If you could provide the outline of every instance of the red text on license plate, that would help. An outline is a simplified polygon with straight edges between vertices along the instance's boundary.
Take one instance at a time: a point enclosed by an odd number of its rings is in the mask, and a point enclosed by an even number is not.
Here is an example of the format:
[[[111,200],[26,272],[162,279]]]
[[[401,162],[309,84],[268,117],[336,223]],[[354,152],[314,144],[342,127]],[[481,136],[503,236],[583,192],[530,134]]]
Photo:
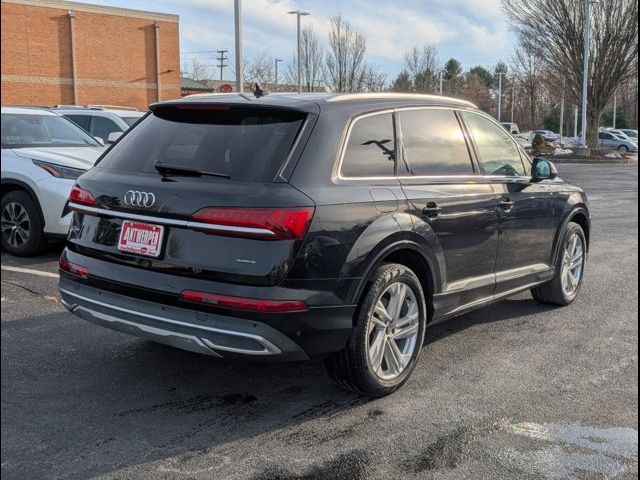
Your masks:
[[[154,257],[160,256],[164,230],[164,226],[155,225],[133,221],[125,220],[122,224],[118,245],[119,250],[125,252]]]

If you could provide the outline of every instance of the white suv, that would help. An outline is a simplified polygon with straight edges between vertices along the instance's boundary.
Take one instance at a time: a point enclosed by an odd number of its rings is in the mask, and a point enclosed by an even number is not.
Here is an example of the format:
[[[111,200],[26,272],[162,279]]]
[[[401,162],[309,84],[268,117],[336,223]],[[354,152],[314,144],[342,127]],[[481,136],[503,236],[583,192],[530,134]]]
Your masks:
[[[59,105],[50,109],[63,115],[81,127],[95,137],[101,139],[103,143],[108,144],[112,143],[125,131],[140,119],[145,113],[131,108],[125,107],[92,105],[86,106],[73,106]]]
[[[70,191],[77,177],[92,167],[105,148],[85,131],[61,115],[42,108],[18,107],[1,107],[1,175],[2,193],[0,210],[1,226],[0,237],[2,248],[10,253],[20,256],[34,255],[42,251],[47,244],[47,238],[66,236],[72,215],[66,206]]]

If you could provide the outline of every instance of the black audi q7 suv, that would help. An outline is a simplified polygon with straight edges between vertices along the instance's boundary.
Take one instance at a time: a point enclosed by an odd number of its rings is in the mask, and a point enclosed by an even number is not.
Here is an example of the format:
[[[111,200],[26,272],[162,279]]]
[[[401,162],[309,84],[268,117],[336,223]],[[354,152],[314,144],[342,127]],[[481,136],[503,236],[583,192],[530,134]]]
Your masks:
[[[68,202],[75,215],[60,263],[60,291],[64,304],[72,313],[96,324],[188,350],[218,357],[291,360],[323,356],[330,375],[343,387],[372,396],[388,395],[404,383],[417,365],[427,326],[529,289],[538,301],[559,305],[572,304],[581,286],[589,242],[590,222],[585,192],[561,180],[550,161],[530,158],[498,123],[468,102],[442,97],[414,95],[271,94],[258,98],[242,95],[198,95],[151,105],[151,112],[107,151],[94,168],[79,178]]]

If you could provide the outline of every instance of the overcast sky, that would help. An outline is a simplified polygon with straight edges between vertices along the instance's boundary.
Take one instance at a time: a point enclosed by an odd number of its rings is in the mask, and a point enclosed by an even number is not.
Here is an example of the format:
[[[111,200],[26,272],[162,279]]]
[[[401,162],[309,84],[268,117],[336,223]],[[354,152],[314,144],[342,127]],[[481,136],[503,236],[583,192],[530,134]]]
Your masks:
[[[461,61],[465,70],[478,64],[490,68],[500,60],[506,60],[511,54],[513,39],[504,16],[500,9],[500,0],[400,0],[394,1],[370,0],[243,0],[245,57],[250,58],[260,50],[267,50],[270,56],[287,59],[291,58],[295,50],[296,32],[295,16],[285,15],[288,10],[299,9],[307,10],[313,15],[303,18],[304,23],[312,23],[325,43],[330,16],[341,14],[366,36],[368,44],[368,61],[393,77],[401,68],[403,52],[414,45],[431,44],[437,48],[442,61],[454,57]],[[180,49],[183,60],[195,57],[205,63],[214,64],[213,53],[192,53],[228,48],[233,63],[234,34],[233,0],[95,0],[94,3],[176,14],[180,15]]]

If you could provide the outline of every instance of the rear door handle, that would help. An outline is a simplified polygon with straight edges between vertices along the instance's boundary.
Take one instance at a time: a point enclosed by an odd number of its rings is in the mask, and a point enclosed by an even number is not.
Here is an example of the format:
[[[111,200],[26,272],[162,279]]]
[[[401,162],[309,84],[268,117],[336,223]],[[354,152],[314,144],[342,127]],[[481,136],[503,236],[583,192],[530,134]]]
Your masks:
[[[500,209],[506,213],[510,212],[514,206],[514,202],[509,199],[502,200],[499,204]]]
[[[422,210],[423,215],[424,215],[428,218],[433,219],[437,217],[440,213],[442,209],[434,202],[428,202],[424,208]]]

